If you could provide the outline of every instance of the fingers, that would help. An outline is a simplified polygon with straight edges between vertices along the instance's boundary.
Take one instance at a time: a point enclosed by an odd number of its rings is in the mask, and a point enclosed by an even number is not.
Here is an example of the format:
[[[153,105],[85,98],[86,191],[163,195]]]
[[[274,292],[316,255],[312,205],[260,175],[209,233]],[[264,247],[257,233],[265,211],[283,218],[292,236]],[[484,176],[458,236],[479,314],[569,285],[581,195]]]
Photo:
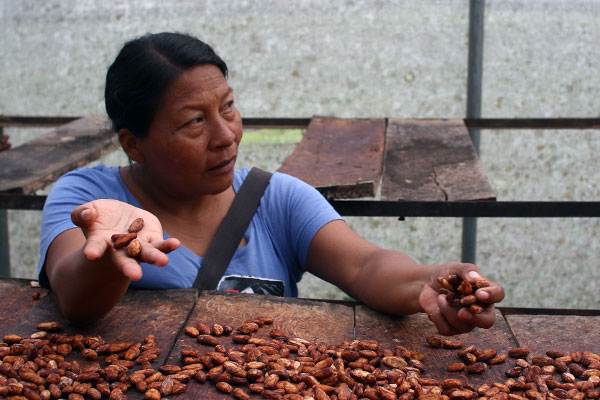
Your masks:
[[[481,274],[476,266],[472,264],[456,263],[440,265],[440,267],[432,278],[431,283],[431,288],[437,292],[441,286],[437,279],[439,276],[444,277],[454,274],[458,274],[462,279],[471,283],[474,287],[478,281],[484,281],[487,286],[478,288],[474,293],[477,300],[480,305],[484,306],[483,312],[476,314],[471,313],[466,307],[456,308],[447,302],[445,295],[435,295],[435,308],[432,301],[424,308],[441,335],[452,335],[471,331],[474,327],[489,328],[493,325],[495,318],[495,308],[493,304],[501,301],[504,297],[504,289],[500,285],[487,281]]]
[[[434,324],[440,334],[448,336],[469,331],[473,329],[474,326],[468,322],[460,319],[457,314],[458,310],[450,306],[447,302],[444,295],[440,295],[432,288],[425,287],[420,297],[420,302],[424,311],[428,314],[429,318]]]
[[[491,305],[486,307],[482,313],[478,314],[473,314],[469,312],[467,308],[461,308],[458,312],[458,317],[463,321],[474,326],[486,329],[490,328],[493,324],[495,320],[495,306]]]
[[[101,237],[97,235],[93,235],[88,238],[83,250],[83,254],[87,259],[92,261],[100,258],[106,252],[108,247],[108,243]]]
[[[166,254],[170,253],[171,251],[175,250],[180,247],[180,242],[178,239],[174,238],[169,238],[165,240],[159,240],[151,242],[152,246],[153,246],[162,252]]]
[[[168,256],[165,254],[177,249],[180,245],[180,241],[174,238],[170,238],[166,240],[158,240],[151,243],[140,241],[141,247],[141,253],[135,258],[127,256],[126,250],[120,250],[115,252],[118,253],[114,261],[119,263],[124,274],[131,280],[141,280],[142,272],[138,262],[142,262],[155,265],[161,267],[167,265],[169,261]]]
[[[444,295],[439,295],[436,300],[441,313],[450,326],[454,329],[455,333],[463,333],[471,331],[473,329],[473,325],[469,321],[465,321],[460,318],[459,319],[458,310],[450,305],[447,301]]]
[[[142,243],[142,250],[139,256],[144,262],[155,265],[160,267],[165,266],[168,262],[168,258],[166,254],[152,245],[147,243]]]
[[[477,289],[475,293],[477,300],[483,303],[498,303],[504,299],[504,289],[498,284],[488,281],[482,275],[476,265],[464,263],[458,263],[449,263],[444,266],[447,268],[448,273],[455,273],[460,275],[465,280],[473,284],[481,280],[485,280],[489,286],[483,288]]]
[[[484,288],[478,289],[475,293],[476,298],[481,302],[486,303],[498,303],[504,299],[504,291],[503,287],[497,284],[492,283],[490,286]]]
[[[74,224],[82,228],[86,228],[90,226],[94,222],[98,216],[98,214],[96,210],[90,203],[86,203],[77,207],[72,210],[71,215],[71,219]]]
[[[135,281],[141,279],[142,275],[142,271],[140,266],[136,260],[130,257],[123,251],[113,251],[113,261],[118,268],[120,269],[122,274],[130,280]]]

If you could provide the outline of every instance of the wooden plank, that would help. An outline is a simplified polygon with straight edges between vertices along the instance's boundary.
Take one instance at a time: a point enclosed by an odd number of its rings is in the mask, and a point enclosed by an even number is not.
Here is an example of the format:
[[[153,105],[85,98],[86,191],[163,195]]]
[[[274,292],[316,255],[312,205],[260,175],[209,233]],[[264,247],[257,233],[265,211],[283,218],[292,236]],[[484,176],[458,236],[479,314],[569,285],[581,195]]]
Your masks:
[[[158,366],[164,363],[174,342],[197,298],[197,291],[193,289],[167,290],[140,290],[130,289],[116,306],[104,317],[92,325],[80,327],[69,324],[59,311],[54,295],[45,296],[37,304],[21,317],[21,321],[15,328],[14,333],[24,336],[28,336],[36,331],[36,325],[41,322],[54,321],[60,322],[65,333],[72,334],[80,333],[86,336],[91,335],[95,336],[100,335],[107,342],[141,342],[147,334],[155,335],[158,346],[162,352],[153,364]]]
[[[385,119],[364,120],[358,119],[343,119],[316,117],[311,121],[303,138],[291,154],[283,163],[278,171],[292,175],[306,182],[315,187],[328,198],[353,198],[375,196],[381,174],[385,133]]]
[[[72,334],[80,333],[86,336],[101,336],[106,342],[143,342],[144,337],[149,334],[155,335],[157,345],[161,349],[161,353],[156,360],[152,361],[154,368],[164,364],[173,346],[174,342],[197,298],[197,291],[193,289],[181,290],[129,290],[121,300],[107,315],[97,322],[89,326],[79,327],[69,324],[60,313],[53,295],[46,296],[34,307],[22,317],[21,321],[12,333],[27,336],[36,331],[35,327],[39,322],[58,321],[63,327],[63,333]],[[84,359],[77,351],[69,355],[69,360],[77,360],[84,368],[93,363]],[[144,399],[144,394],[132,389],[126,392],[128,399]],[[132,369],[138,369],[137,365]]]
[[[555,350],[567,352],[580,351],[591,351],[600,355],[600,316],[554,315],[507,315],[506,319],[520,346],[529,348],[532,355],[545,355],[547,350]]]
[[[48,290],[44,288],[34,288],[30,286],[30,280],[3,278],[0,281],[0,297],[3,301],[0,301],[0,339],[7,334],[12,333],[24,314],[38,303],[39,300],[47,295]],[[34,297],[34,293],[38,293],[40,297],[37,301]]]
[[[400,201],[453,201],[476,200],[495,200],[495,195],[482,168],[463,121],[459,120],[428,120],[390,119],[388,122],[381,196],[381,200]]]
[[[85,165],[90,162],[115,149],[117,144],[117,137],[112,131],[106,118],[98,116],[90,116],[66,124],[44,135],[22,145],[0,153],[0,170],[2,174],[0,178],[0,192],[5,191],[26,194],[30,194],[52,182],[68,171]]]
[[[270,340],[269,331],[274,328],[282,329],[292,337],[300,337],[310,341],[317,341],[329,344],[337,344],[353,338],[353,308],[345,305],[290,298],[286,298],[210,291],[201,293],[186,325],[195,326],[199,321],[211,326],[215,323],[231,325],[235,329],[247,320],[256,318],[260,316],[268,316],[274,319],[273,325],[263,327],[253,336]],[[186,392],[177,398],[227,399],[231,397],[220,392],[212,384],[208,383],[202,385],[191,379],[188,383]],[[199,350],[203,353],[210,351],[214,351],[213,347],[200,344],[193,338],[184,334],[179,337],[167,363],[181,365],[181,350]],[[227,348],[240,346],[233,343],[230,337],[221,337],[219,342]]]
[[[437,336],[442,338],[424,313],[403,317],[392,317],[376,312],[365,306],[357,306],[355,310],[356,326],[356,339],[374,339],[379,341],[382,347],[392,349],[399,344],[411,350],[421,352],[425,357],[423,362],[427,368],[422,377],[438,379],[454,378],[459,379],[464,383],[478,385],[482,383],[502,382],[506,379],[504,372],[509,368],[507,363],[491,366],[481,375],[471,374],[464,372],[447,372],[446,367],[449,363],[461,362],[456,350],[440,348],[431,348],[424,339],[428,336]],[[505,321],[500,312],[497,310],[495,323],[493,327],[487,330],[477,328],[468,333],[454,336],[448,339],[462,341],[465,346],[475,345],[480,350],[493,349],[500,353],[506,354],[509,348],[515,347],[515,342]]]
[[[151,362],[155,369],[164,364],[184,323],[197,298],[197,291],[193,289],[169,290],[138,290],[130,289],[121,300],[105,317],[90,326],[80,327],[69,324],[60,313],[54,297],[51,293],[43,297],[32,307],[20,304],[15,304],[15,309],[6,311],[4,305],[0,303],[0,316],[16,315],[20,322],[6,330],[3,323],[1,330],[4,334],[12,333],[27,337],[37,331],[36,326],[39,322],[59,321],[64,329],[60,333],[66,333],[71,335],[79,333],[85,336],[100,336],[107,342],[143,342],[144,337],[149,334],[155,335],[156,342],[161,351],[157,359]],[[84,359],[80,352],[74,351],[68,356],[67,361],[78,361],[83,368],[87,367],[93,363]],[[134,387],[125,393],[129,399],[143,399],[145,394],[137,392]],[[6,280],[0,280],[0,293],[4,293],[4,288],[8,287]],[[25,297],[21,292],[20,297],[30,298],[32,293],[26,293]],[[132,370],[139,369],[137,364]]]

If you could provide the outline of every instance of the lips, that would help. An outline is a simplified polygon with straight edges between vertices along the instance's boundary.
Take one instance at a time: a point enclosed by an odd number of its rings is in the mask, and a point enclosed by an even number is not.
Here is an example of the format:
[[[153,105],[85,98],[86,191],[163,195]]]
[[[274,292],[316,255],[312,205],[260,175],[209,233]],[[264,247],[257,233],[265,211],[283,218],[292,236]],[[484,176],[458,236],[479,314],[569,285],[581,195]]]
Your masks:
[[[235,156],[232,157],[212,167],[208,168],[208,171],[212,171],[216,172],[217,171],[226,170],[233,166],[234,163],[236,158]]]

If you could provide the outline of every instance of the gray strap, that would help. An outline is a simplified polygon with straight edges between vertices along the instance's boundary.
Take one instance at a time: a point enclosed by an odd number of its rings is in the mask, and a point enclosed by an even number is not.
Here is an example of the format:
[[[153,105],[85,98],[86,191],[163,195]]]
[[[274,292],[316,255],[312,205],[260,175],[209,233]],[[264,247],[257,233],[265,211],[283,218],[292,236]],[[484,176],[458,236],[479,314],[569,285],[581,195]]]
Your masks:
[[[258,206],[272,175],[268,171],[253,167],[241,186],[214,237],[203,261],[202,265],[194,282],[193,287],[199,290],[215,290],[237,248]]]

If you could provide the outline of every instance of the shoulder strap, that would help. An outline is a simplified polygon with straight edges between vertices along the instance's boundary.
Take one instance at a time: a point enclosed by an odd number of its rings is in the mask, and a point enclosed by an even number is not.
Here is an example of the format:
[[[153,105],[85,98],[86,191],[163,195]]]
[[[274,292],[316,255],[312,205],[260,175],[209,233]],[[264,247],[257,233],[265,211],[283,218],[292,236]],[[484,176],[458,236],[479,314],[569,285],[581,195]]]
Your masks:
[[[254,167],[247,176],[235,197],[229,209],[217,231],[205,256],[198,274],[192,287],[202,290],[215,290],[242,238],[258,206],[272,175],[270,172]]]

